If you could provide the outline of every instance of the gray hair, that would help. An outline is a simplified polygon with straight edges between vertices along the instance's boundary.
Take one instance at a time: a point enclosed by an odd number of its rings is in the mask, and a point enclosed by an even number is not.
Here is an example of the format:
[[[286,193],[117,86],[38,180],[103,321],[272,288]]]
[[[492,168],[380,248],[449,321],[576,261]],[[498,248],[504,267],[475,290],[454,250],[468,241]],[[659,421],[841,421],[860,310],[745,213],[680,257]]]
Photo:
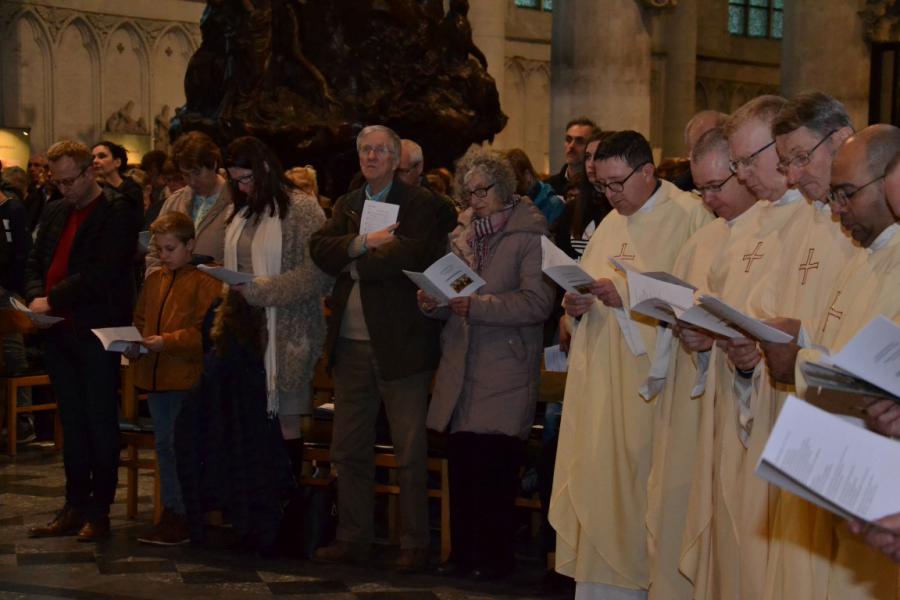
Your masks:
[[[693,163],[699,162],[703,158],[711,154],[717,153],[723,155],[727,161],[729,157],[729,145],[722,126],[718,126],[706,132],[697,140],[691,152],[690,159]]]
[[[361,148],[362,139],[372,133],[381,132],[387,135],[391,142],[391,151],[397,162],[399,160],[401,149],[401,140],[397,133],[388,127],[383,125],[369,125],[362,129],[357,136],[356,143],[357,152],[359,152]]]
[[[806,92],[791,98],[778,114],[772,125],[773,136],[783,135],[793,132],[801,127],[805,127],[823,136],[827,135],[844,127],[852,127],[852,122],[843,104],[835,98],[821,92]]]
[[[23,168],[16,166],[11,166],[2,169],[2,181],[18,190],[23,196],[23,201],[29,186],[29,178],[28,174]]]
[[[409,156],[411,165],[417,165],[422,163],[424,159],[422,149],[420,145],[414,141],[409,139],[401,139],[401,149],[406,149]]]
[[[685,126],[683,134],[685,146],[688,146],[693,129],[700,124],[708,121],[712,121],[712,127],[721,127],[728,118],[728,114],[713,110],[701,110],[692,116]]]
[[[505,204],[511,203],[516,189],[516,178],[511,164],[503,154],[497,151],[483,149],[474,145],[457,163],[456,168],[457,184],[456,188],[460,204],[467,207],[469,202],[466,184],[475,173],[481,172],[490,179],[498,195]]]

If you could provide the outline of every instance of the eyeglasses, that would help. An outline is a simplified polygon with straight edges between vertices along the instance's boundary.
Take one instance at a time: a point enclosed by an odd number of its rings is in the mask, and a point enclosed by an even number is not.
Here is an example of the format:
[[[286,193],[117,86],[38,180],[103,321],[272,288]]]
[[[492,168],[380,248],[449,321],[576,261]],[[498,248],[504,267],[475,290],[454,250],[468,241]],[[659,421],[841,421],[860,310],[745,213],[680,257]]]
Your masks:
[[[625,178],[619,181],[615,181],[608,183],[604,183],[598,182],[594,184],[595,188],[602,193],[606,193],[607,190],[611,192],[618,193],[623,191],[626,182],[641,168],[649,162],[644,162],[635,167]]]
[[[722,181],[717,183],[695,188],[694,192],[703,197],[710,193],[719,193],[722,189],[731,179],[735,177],[735,173],[733,173]]]
[[[849,193],[842,185],[836,188],[832,187],[828,192],[826,196],[829,203],[838,206],[845,206],[851,198],[863,189],[872,184],[884,179],[885,175],[882,175],[858,187]]]
[[[83,167],[77,176],[61,179],[51,179],[50,182],[58,188],[68,188],[72,186],[78,179],[82,177],[89,167]]]
[[[393,153],[392,149],[382,145],[377,146],[365,145],[358,148],[359,155],[364,157],[369,155],[369,153],[374,152],[379,158],[383,158],[389,154]]]
[[[466,190],[466,196],[471,198],[472,194],[478,198],[485,198],[489,190],[493,188],[496,185],[493,183],[487,186],[470,190]]]
[[[241,177],[237,178],[232,177],[232,180],[239,185],[246,184],[252,181],[255,178],[252,172],[248,174]]]
[[[775,144],[775,140],[773,140],[748,156],[732,160],[729,163],[729,167],[732,173],[737,173],[738,168],[741,166],[748,168],[752,166],[759,155],[764,151]]]
[[[777,167],[780,172],[786,173],[790,167],[802,168],[806,166],[810,163],[812,155],[815,151],[821,145],[834,134],[838,130],[832,130],[810,149],[806,151],[799,152],[794,156],[787,160],[779,160]]]

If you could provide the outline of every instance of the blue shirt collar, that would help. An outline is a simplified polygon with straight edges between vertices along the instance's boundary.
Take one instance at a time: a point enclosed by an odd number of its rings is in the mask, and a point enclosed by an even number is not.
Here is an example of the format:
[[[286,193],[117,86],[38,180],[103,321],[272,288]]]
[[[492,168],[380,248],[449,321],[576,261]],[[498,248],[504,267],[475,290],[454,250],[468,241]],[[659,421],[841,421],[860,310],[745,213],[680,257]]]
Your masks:
[[[376,194],[373,195],[371,191],[371,186],[367,183],[365,187],[365,194],[366,200],[377,202],[381,202],[385,200],[389,193],[393,184],[392,180],[385,188]]]

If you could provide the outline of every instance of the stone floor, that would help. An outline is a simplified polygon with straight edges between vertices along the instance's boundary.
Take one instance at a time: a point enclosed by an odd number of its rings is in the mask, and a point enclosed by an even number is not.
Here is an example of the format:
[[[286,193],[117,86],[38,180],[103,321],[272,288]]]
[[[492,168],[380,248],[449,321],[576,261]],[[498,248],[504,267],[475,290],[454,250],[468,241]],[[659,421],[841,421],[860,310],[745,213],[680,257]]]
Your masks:
[[[148,599],[213,598],[220,600],[276,596],[321,599],[412,600],[488,598],[571,598],[570,591],[549,591],[543,584],[543,571],[538,560],[522,560],[515,575],[502,583],[483,583],[442,577],[430,573],[402,576],[393,574],[387,565],[376,563],[364,568],[317,565],[308,561],[266,558],[230,552],[213,544],[213,549],[190,546],[159,548],[137,543],[135,537],[148,526],[152,508],[151,501],[152,477],[140,476],[140,519],[126,520],[123,482],[111,515],[113,535],[101,544],[81,544],[73,538],[29,539],[26,530],[33,524],[49,521],[61,506],[64,493],[64,479],[61,457],[49,443],[35,443],[20,447],[18,458],[0,457],[0,598]],[[390,557],[395,550],[385,544],[378,556]],[[433,561],[439,560],[435,549]]]

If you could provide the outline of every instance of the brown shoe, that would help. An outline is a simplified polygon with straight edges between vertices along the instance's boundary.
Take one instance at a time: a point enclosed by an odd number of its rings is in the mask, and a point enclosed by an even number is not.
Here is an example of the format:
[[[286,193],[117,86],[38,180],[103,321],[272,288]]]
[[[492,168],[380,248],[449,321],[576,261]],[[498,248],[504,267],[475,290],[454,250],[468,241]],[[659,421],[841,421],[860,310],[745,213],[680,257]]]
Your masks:
[[[186,517],[164,509],[160,522],[156,525],[145,535],[138,538],[139,542],[155,545],[166,546],[182,545],[190,542],[190,529]]]
[[[371,558],[371,544],[341,541],[334,541],[330,545],[317,549],[313,555],[313,561],[323,563],[360,564],[367,563]]]
[[[103,518],[87,521],[78,533],[78,542],[93,542],[98,541],[109,536],[110,532],[110,522],[108,517],[101,517]]]
[[[42,526],[36,526],[29,529],[29,537],[50,537],[76,535],[85,523],[85,520],[77,510],[67,505],[57,514],[57,516],[47,524]]]
[[[423,571],[428,565],[428,548],[401,548],[394,566],[396,572],[401,573],[414,573]]]

